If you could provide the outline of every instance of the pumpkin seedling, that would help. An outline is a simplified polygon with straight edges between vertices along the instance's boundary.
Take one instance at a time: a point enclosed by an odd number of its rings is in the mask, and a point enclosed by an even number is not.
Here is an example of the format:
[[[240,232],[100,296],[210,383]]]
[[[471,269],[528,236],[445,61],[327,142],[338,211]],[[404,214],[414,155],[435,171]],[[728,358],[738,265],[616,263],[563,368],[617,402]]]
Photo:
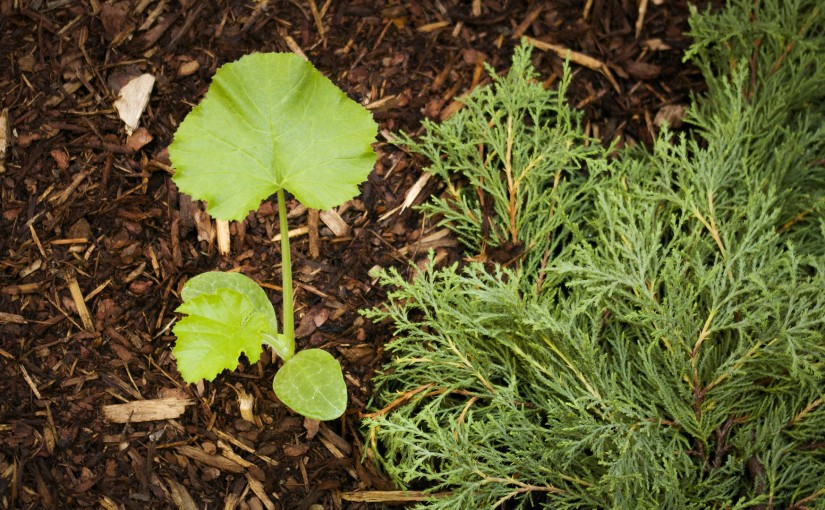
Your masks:
[[[174,352],[182,378],[188,382],[214,378],[225,369],[234,369],[242,352],[253,363],[259,359],[263,344],[269,345],[285,362],[274,377],[273,388],[279,399],[294,411],[313,419],[328,420],[339,417],[346,409],[347,395],[341,367],[332,355],[322,349],[308,349],[295,353],[291,260],[285,202],[285,190],[307,207],[328,210],[354,197],[374,165],[375,155],[371,148],[378,129],[370,113],[348,97],[311,65],[294,54],[259,52],[220,67],[202,101],[185,117],[168,150],[175,169],[173,180],[181,191],[208,203],[208,213],[217,219],[241,221],[274,193],[277,197],[280,222],[283,288],[283,331],[279,333],[276,314],[265,292],[253,280],[238,273],[208,272],[190,279],[182,289],[183,304],[176,311],[185,315],[172,329],[177,338]]]

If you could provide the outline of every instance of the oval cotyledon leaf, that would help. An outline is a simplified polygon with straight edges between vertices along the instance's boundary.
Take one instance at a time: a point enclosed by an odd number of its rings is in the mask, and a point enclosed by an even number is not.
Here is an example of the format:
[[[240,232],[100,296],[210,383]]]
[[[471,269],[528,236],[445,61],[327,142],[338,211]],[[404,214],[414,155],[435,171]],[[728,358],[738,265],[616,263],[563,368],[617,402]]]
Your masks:
[[[241,220],[262,201],[280,189],[290,192],[306,207],[329,210],[352,198],[373,167],[376,157],[371,147],[377,133],[377,126],[370,112],[352,100],[308,62],[291,53],[259,53],[245,56],[235,62],[224,65],[217,72],[204,98],[181,123],[169,148],[170,157],[175,169],[174,181],[180,190],[197,199],[208,201],[208,212],[214,217],[226,220]]]
[[[347,391],[340,364],[330,353],[320,349],[306,349],[298,352],[279,369],[273,381],[273,389],[280,400],[294,411],[304,416],[323,421],[339,418],[347,408]]]

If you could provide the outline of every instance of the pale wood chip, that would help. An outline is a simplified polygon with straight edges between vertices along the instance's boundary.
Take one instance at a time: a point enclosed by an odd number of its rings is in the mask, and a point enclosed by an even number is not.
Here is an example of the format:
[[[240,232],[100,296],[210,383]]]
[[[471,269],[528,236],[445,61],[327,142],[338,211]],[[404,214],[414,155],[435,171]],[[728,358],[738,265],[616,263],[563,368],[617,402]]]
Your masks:
[[[385,112],[400,106],[402,99],[402,95],[388,95],[364,105],[368,110],[376,112]]]
[[[247,473],[246,476],[249,486],[252,491],[261,501],[268,510],[277,510],[276,506],[271,500],[268,496],[261,482],[257,480]]]
[[[308,234],[309,230],[307,226],[302,226],[304,227],[300,227],[293,229],[288,230],[288,238],[290,239],[304,235]],[[279,242],[281,238],[281,234],[279,233],[274,236],[271,240],[273,242]]]
[[[329,440],[334,444],[342,451],[348,456],[351,452],[351,446],[349,442],[348,442],[339,435],[330,429],[326,424],[322,424],[319,430],[321,436]]]
[[[445,228],[434,232],[424,237],[415,243],[404,247],[398,250],[399,255],[404,256],[409,254],[427,250],[431,248],[446,247],[452,247],[457,245],[457,241],[449,235],[451,234],[449,229]]]
[[[109,497],[104,495],[100,498],[98,502],[101,507],[105,510],[120,510],[116,503]]]
[[[180,510],[199,510],[199,509],[194,500],[185,487],[175,480],[170,478],[165,481],[169,486],[172,499],[176,507]]]
[[[670,45],[666,43],[660,38],[653,38],[642,41],[642,46],[647,49],[651,51],[666,51],[674,49]]]
[[[246,469],[236,462],[228,458],[221,455],[215,455],[207,453],[200,448],[189,446],[180,446],[175,449],[177,453],[203,464],[209,466],[225,471],[233,473],[243,473]]]
[[[248,461],[240,456],[234,452],[228,444],[218,439],[217,445],[221,450],[222,455],[231,461],[235,462],[241,466],[247,469],[255,465],[253,463]]]
[[[310,9],[318,31],[320,38],[324,39],[325,31],[321,15],[317,7],[315,0],[309,0]]]
[[[569,57],[570,61],[598,72],[602,73],[608,80],[616,91],[621,94],[621,89],[607,66],[602,62],[583,53],[571,50],[562,46],[546,42],[530,37],[525,38],[539,50],[551,51],[557,54],[560,58],[565,59]]]
[[[24,379],[29,386],[32,391],[37,399],[43,399],[35,383],[32,379],[23,365],[21,364],[19,367]]]
[[[183,400],[175,397],[167,398],[134,401],[124,404],[118,404],[103,406],[103,410],[104,420],[114,423],[143,422],[165,420],[178,418],[184,412],[186,407],[193,404],[193,400]]]
[[[514,39],[520,39],[528,29],[543,11],[547,6],[540,1],[537,6],[532,9],[527,15],[523,21],[519,24],[513,32],[511,37]]]
[[[326,211],[320,211],[319,216],[321,220],[333,233],[337,237],[345,237],[349,235],[350,231],[349,227],[335,210],[328,210]]]
[[[229,221],[217,219],[215,221],[216,228],[218,249],[220,254],[225,256],[230,254],[230,238]]]
[[[26,324],[27,323],[26,319],[22,316],[15,314],[8,313],[4,312],[0,312],[0,323]]]
[[[133,79],[120,89],[120,97],[114,102],[114,106],[117,111],[119,116],[124,122],[127,135],[131,135],[138,126],[140,118],[148,104],[151,93],[156,79],[150,74],[144,74]]]
[[[315,209],[310,209],[308,213],[307,221],[308,237],[310,258],[314,260],[318,259],[320,255],[318,230],[319,212]]]
[[[94,332],[95,330],[93,322],[82,293],[75,276],[71,271],[66,271],[66,279],[69,289],[71,295],[76,308],[84,327],[87,331]]]
[[[384,214],[379,219],[379,221],[383,221],[397,212],[402,212],[413,204],[433,174],[427,172],[423,172],[414,185],[409,189],[405,195],[405,199],[401,205],[392,209]]]
[[[687,106],[680,104],[674,104],[672,105],[665,105],[661,107],[654,118],[653,123],[656,127],[661,127],[665,122],[671,128],[678,128],[682,125],[682,121],[687,112]]]
[[[648,4],[648,0],[639,0],[638,13],[637,21],[635,25],[635,37],[638,39],[640,36],[643,26],[647,10]]]
[[[200,63],[196,60],[193,60],[182,63],[179,67],[178,70],[178,77],[185,77],[194,74],[200,67]]]
[[[280,33],[287,46],[291,51],[305,60],[310,61],[306,55],[294,39],[289,35],[285,33]]]
[[[271,466],[278,466],[279,462],[267,456],[258,454],[254,447],[247,445],[231,435],[216,428],[214,431],[218,437],[249,453],[253,454],[257,457]]]
[[[424,171],[416,182],[408,191],[405,196],[405,199],[401,206],[402,211],[409,207],[414,203],[418,196],[433,174]]]
[[[347,491],[341,493],[341,498],[346,501],[372,503],[404,503],[425,501],[434,497],[439,497],[439,494],[426,493],[419,491]]]
[[[84,179],[90,175],[91,171],[90,169],[84,169],[79,172],[74,178],[71,184],[66,188],[57,196],[49,199],[56,201],[56,205],[61,205],[69,199],[76,189]]]
[[[3,109],[0,113],[0,174],[5,173],[5,158],[7,150],[10,144],[11,135],[10,130],[10,125],[8,109]]]
[[[440,21],[438,22],[428,23],[417,28],[417,31],[424,33],[429,33],[449,26],[451,22],[447,21]]]

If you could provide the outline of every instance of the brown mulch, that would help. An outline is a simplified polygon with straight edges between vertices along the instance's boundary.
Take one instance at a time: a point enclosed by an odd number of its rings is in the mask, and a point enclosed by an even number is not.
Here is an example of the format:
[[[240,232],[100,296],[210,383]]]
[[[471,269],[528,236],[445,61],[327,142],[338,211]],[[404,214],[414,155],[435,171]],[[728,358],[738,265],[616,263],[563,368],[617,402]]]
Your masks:
[[[378,507],[365,501],[404,501],[369,461],[359,427],[390,330],[359,318],[358,310],[380,305],[386,296],[369,274],[374,267],[404,266],[433,247],[449,260],[461,257],[456,245],[413,210],[399,208],[421,175],[420,162],[385,141],[384,134],[399,130],[416,131],[422,118],[444,119],[460,106],[454,99],[486,81],[483,62],[505,71],[518,38],[525,35],[544,43],[533,61],[549,85],[561,74],[563,50],[570,49],[596,60],[575,59],[570,102],[584,111],[588,133],[604,140],[649,144],[657,129],[657,115],[671,115],[702,87],[697,71],[681,62],[687,13],[686,2],[459,0],[294,0],[242,2],[226,0],[0,0],[0,508],[202,508],[357,509]],[[218,254],[213,225],[201,206],[176,192],[166,149],[178,124],[206,90],[217,66],[254,51],[300,51],[352,97],[372,110],[381,127],[377,164],[360,196],[336,211],[346,225],[330,227],[292,201],[289,226],[313,233],[293,238],[298,345],[325,348],[342,361],[351,400],[343,419],[320,424],[297,417],[276,400],[270,386],[278,362],[267,355],[251,367],[246,361],[207,384],[184,385],[170,352],[180,288],[187,279],[208,269],[240,270],[263,285],[279,310],[280,262],[276,204],[269,199],[242,224],[233,224],[230,255]],[[139,131],[128,138],[112,104],[124,82],[145,72],[157,79]],[[144,421],[104,416],[104,406],[131,402],[139,408],[173,402],[171,414]],[[413,195],[416,204],[441,191],[433,180]],[[243,419],[238,406],[247,397],[254,399],[253,416]],[[647,7],[636,37],[640,3]]]

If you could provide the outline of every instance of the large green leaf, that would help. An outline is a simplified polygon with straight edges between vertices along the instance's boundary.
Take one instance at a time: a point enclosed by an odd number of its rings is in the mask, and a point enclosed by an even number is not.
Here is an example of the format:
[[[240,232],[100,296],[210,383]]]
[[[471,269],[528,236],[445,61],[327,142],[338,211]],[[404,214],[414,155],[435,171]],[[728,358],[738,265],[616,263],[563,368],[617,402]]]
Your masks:
[[[347,391],[340,365],[330,353],[320,349],[308,349],[299,352],[285,363],[276,373],[273,383],[273,389],[280,400],[294,411],[304,416],[324,421],[338,418],[346,410],[347,400]]]
[[[294,54],[278,53],[259,53],[246,56],[219,69],[202,101],[179,126],[169,150],[175,170],[173,179],[181,190],[197,199],[207,200],[211,216],[227,220],[241,220],[263,200],[281,188],[290,192],[307,207],[329,210],[358,194],[357,186],[366,179],[375,162],[375,155],[370,146],[377,133],[377,126],[369,112],[348,97],[309,63]]]
[[[252,364],[257,362],[262,351],[263,334],[275,335],[278,331],[272,331],[270,321],[245,294],[230,288],[218,288],[212,293],[202,293],[185,301],[176,311],[188,315],[176,323],[173,332],[178,338],[173,352],[177,360],[178,369],[185,381],[195,382],[201,379],[211,380],[224,369],[233,369],[237,366],[239,356],[244,353]]]

